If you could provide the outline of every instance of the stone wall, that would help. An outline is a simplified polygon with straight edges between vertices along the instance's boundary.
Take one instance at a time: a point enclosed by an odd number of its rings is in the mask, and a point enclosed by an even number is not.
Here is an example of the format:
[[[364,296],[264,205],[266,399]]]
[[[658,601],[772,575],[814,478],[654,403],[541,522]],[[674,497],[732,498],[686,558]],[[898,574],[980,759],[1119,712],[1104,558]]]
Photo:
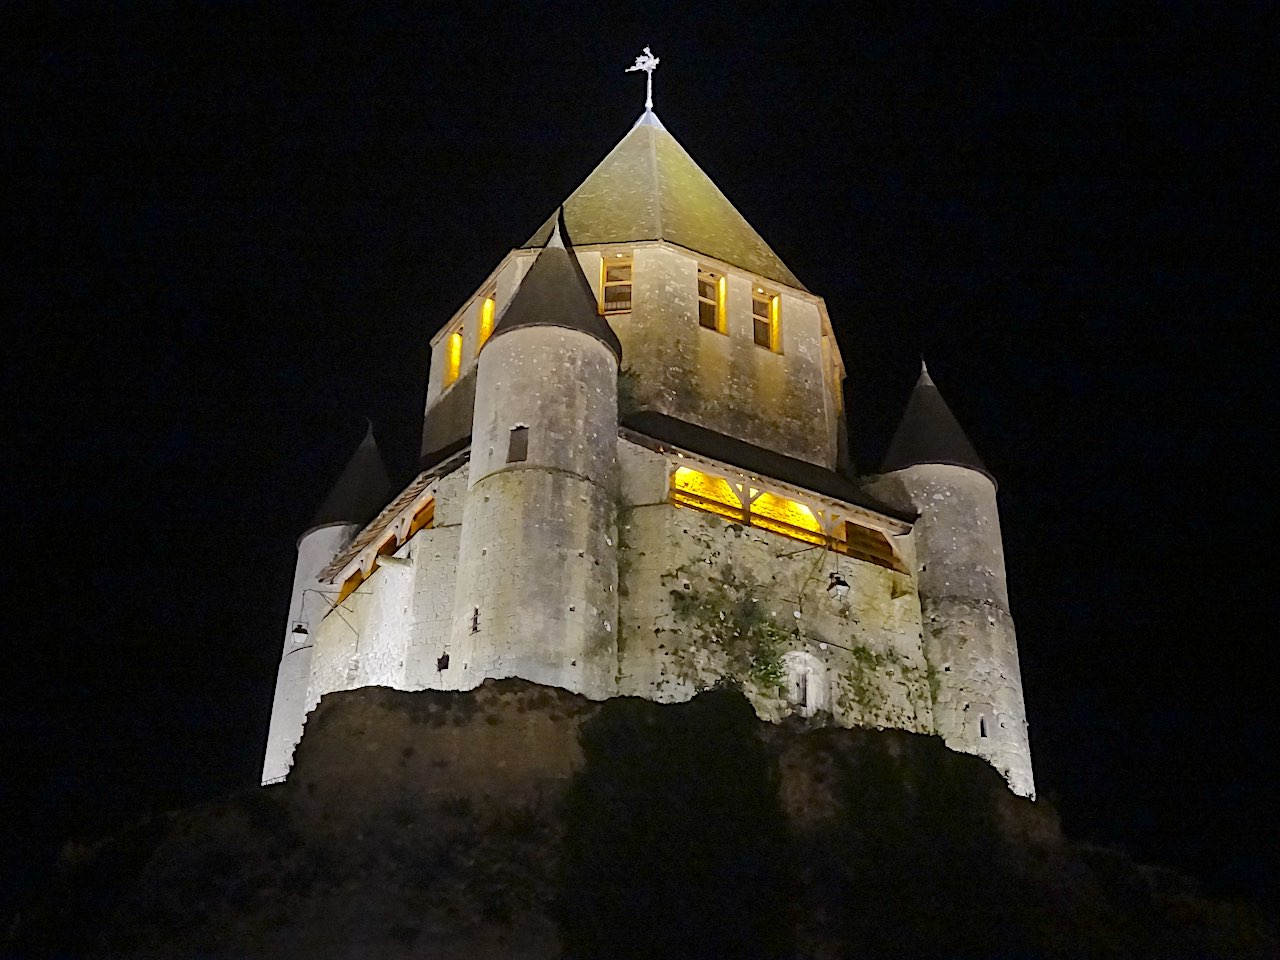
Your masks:
[[[799,459],[832,468],[837,459],[835,422],[840,402],[827,388],[822,345],[822,321],[816,301],[771,283],[769,289],[780,292],[781,350],[778,354],[754,344],[751,311],[752,289],[759,279],[735,270],[727,270],[726,333],[705,329],[697,321],[697,255],[665,245],[640,246],[634,250],[635,280],[632,314],[618,318],[616,329],[623,344],[623,364],[637,375],[637,409],[657,411]]]
[[[951,748],[984,756],[1005,775],[1016,792],[1033,797],[1035,792],[1015,632],[1009,606],[995,485],[986,475],[968,468],[939,464],[922,464],[872,479],[867,486],[876,496],[899,509],[920,512],[915,527],[919,588],[925,627],[925,652],[934,669],[934,713],[937,731]]]
[[[834,469],[841,455],[843,411],[840,392],[838,346],[825,334],[820,302],[810,295],[710,261],[706,265],[728,277],[725,333],[704,329],[698,324],[697,273],[701,261],[694,253],[656,241],[628,248],[633,258],[633,309],[609,318],[623,345],[623,364],[636,374],[638,408],[663,413],[813,463]],[[434,338],[424,426],[423,454],[445,448],[469,433],[475,396],[475,365],[478,354],[478,299],[472,298]],[[751,305],[753,287],[762,284],[780,296],[780,351],[775,353],[754,344]],[[509,301],[533,257],[513,251],[476,295],[495,287],[499,315]],[[457,382],[444,386],[442,337],[460,324],[463,335],[462,369]],[[594,292],[599,296],[601,251],[579,250],[578,260]]]
[[[511,470],[484,446],[477,467],[483,481],[467,492],[467,469],[437,481],[435,527],[420,532],[313,631],[315,646],[306,704],[313,707],[324,693],[377,684],[403,689],[470,689],[487,677],[518,676],[602,697],[635,695],[660,702],[682,701],[728,678],[740,686],[762,719],[829,713],[836,723],[940,733],[952,748],[981,755],[997,767],[1019,793],[1034,793],[1012,619],[1008,618],[993,488],[983,475],[943,466],[945,487],[926,484],[911,488],[927,508],[915,531],[897,542],[910,573],[899,572],[667,502],[668,457],[625,440],[617,440],[617,497],[581,476],[608,469]],[[464,576],[457,573],[467,504],[487,508],[469,519],[473,561]],[[572,440],[558,437],[545,449],[552,458],[578,457]],[[828,575],[835,570],[850,586],[843,599],[828,593]],[[892,500],[908,494],[881,481],[876,492]]]
[[[446,684],[467,690],[488,677],[520,676],[596,697],[611,696],[616,665],[617,574],[614,524],[617,432],[617,361],[610,349],[587,333],[541,325],[500,332],[481,355],[469,471],[470,481],[464,515]],[[510,453],[516,430],[523,436],[523,448],[515,459]]]
[[[666,458],[622,440],[620,460],[631,477],[619,520],[620,618],[618,693],[667,702],[684,700],[728,677],[741,686],[762,719],[776,720],[791,713],[829,712],[840,725],[869,725],[932,733],[929,674],[922,647],[920,608],[911,576],[760,530],[666,502]],[[838,571],[851,587],[843,599],[828,593],[828,573]]]
[[[294,749],[300,737],[307,712],[315,703],[308,696],[316,634],[326,614],[335,589],[332,585],[320,581],[317,577],[336,552],[346,544],[358,529],[356,524],[334,523],[307,531],[298,541],[298,553],[280,666],[278,671],[263,766],[262,783],[270,783],[286,777],[291,764]]]

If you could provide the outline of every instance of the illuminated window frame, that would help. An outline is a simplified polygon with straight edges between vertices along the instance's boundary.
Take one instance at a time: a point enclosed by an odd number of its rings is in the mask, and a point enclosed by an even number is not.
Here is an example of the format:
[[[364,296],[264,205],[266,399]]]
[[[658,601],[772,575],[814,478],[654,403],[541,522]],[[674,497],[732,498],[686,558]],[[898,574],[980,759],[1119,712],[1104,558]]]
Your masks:
[[[727,296],[727,276],[699,266],[697,276],[697,305],[699,325],[703,328],[713,330],[722,334],[727,334],[726,300]]]
[[[632,308],[632,298],[634,274],[634,262],[631,254],[621,253],[610,254],[606,252],[602,257],[601,270],[601,289],[599,310],[602,315],[607,315],[630,312]]]
[[[463,336],[461,326],[457,325],[446,337],[443,342],[445,350],[442,365],[442,386],[447,387],[453,384],[458,378],[461,372],[463,348]]]
[[[755,344],[776,353],[781,353],[780,320],[780,295],[761,286],[755,286],[752,293],[752,331]]]
[[[483,294],[479,300],[477,314],[477,350],[484,345],[492,334],[496,319],[496,298],[494,289],[490,289]]]
[[[670,474],[668,499],[672,504],[714,514],[728,520],[767,531],[800,542],[820,547],[900,573],[908,572],[886,532],[845,517],[830,509],[808,504],[784,494],[762,488],[740,480],[733,480],[711,471],[680,465]]]

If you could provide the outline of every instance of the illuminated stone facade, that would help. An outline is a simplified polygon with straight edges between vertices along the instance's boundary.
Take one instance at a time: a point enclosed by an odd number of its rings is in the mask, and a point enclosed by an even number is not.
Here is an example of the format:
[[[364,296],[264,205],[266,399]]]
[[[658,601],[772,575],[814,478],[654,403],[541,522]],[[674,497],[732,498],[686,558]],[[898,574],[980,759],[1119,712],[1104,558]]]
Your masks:
[[[263,780],[283,778],[305,714],[328,692],[373,685],[405,689],[472,689],[487,678],[520,677],[600,699],[623,695],[676,702],[723,681],[739,685],[765,720],[794,715],[940,735],[952,748],[986,757],[1021,795],[1035,795],[1015,642],[1008,606],[994,485],[980,468],[932,462],[928,454],[861,481],[847,472],[842,364],[824,302],[802,287],[649,113],[565,205],[562,218],[510,253],[434,338],[423,439],[424,471],[378,517],[332,552],[317,579],[327,585],[333,610],[312,627],[307,676],[282,678],[291,699]],[[700,216],[680,213],[682,189]],[[606,204],[611,189],[625,190],[618,203]]]

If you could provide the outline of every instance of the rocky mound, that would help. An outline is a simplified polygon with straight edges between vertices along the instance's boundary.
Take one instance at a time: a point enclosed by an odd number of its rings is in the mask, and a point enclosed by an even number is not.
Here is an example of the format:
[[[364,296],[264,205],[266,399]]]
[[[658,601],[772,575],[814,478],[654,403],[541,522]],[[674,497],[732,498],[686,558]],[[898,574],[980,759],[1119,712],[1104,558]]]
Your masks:
[[[1015,797],[985,762],[948,751],[934,738],[893,731],[848,730],[805,723],[762,724],[735,690],[715,690],[679,706],[626,698],[601,703],[521,681],[488,682],[470,693],[405,693],[375,687],[327,696],[312,717],[288,782],[153,819],[96,846],[67,849],[55,886],[9,936],[14,956],[359,958],[467,958],[1218,957],[1273,956],[1277,942],[1254,910],[1203,899],[1190,882],[1170,872],[1137,866],[1115,853],[1067,844],[1051,807]]]

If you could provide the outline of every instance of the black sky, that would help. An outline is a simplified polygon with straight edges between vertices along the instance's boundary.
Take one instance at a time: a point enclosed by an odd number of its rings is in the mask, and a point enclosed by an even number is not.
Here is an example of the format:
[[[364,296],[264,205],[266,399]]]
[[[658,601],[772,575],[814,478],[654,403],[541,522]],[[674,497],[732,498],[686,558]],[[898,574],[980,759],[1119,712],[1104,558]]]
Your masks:
[[[5,398],[14,420],[5,473],[10,537],[3,799],[12,810],[10,895],[37,881],[60,841],[257,782],[298,534],[372,417],[394,471],[407,477],[416,455],[430,336],[626,132],[643,106],[643,80],[622,72],[647,42],[661,58],[654,99],[665,124],[811,290],[826,298],[846,358],[854,450],[865,469],[881,455],[924,352],[937,382],[998,480],[1038,786],[1059,803],[1068,832],[1187,870],[1222,892],[1275,896],[1274,583],[1263,574],[1273,528],[1273,355],[1262,286],[1276,254],[1262,221],[1275,213],[1273,140],[1264,126],[1267,5],[1161,5],[1135,9],[1006,3],[792,5],[789,11],[653,2],[631,5],[468,5],[464,16],[421,4],[327,19],[241,5],[98,5],[3,27],[9,257]]]

